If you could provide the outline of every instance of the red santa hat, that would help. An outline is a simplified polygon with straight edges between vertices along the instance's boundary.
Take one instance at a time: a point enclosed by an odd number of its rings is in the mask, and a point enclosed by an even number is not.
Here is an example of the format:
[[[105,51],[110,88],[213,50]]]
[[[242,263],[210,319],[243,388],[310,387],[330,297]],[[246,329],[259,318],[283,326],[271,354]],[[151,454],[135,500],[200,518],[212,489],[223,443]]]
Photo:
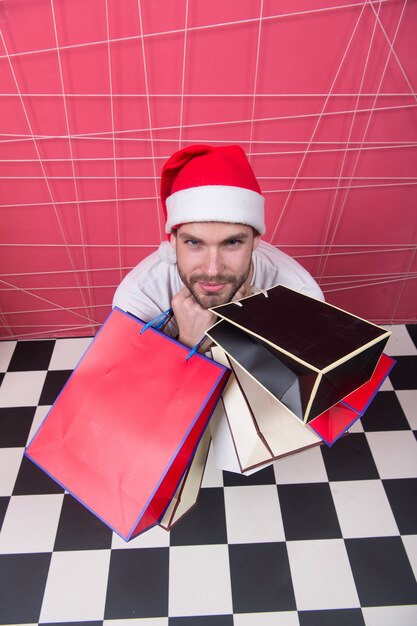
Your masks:
[[[262,235],[265,231],[264,216],[264,200],[260,188],[246,155],[240,146],[235,145],[216,147],[205,145],[193,145],[178,151],[171,156],[162,169],[161,180],[161,199],[166,218],[166,232],[169,233],[183,223],[198,222],[218,222],[238,223],[251,226]]]

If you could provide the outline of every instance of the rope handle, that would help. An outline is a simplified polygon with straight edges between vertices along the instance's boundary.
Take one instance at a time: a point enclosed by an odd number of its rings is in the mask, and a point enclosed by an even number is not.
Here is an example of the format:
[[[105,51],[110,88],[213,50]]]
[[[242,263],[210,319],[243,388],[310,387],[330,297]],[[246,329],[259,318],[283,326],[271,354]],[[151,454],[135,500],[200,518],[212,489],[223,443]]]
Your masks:
[[[158,330],[166,324],[171,318],[173,314],[172,308],[171,307],[148,322],[143,327],[139,332],[140,336],[142,334],[151,327],[152,327]]]
[[[159,331],[173,316],[173,311],[171,307],[154,318],[144,325],[142,329],[139,332],[140,336],[142,334],[151,327]],[[203,337],[189,352],[186,358],[186,361],[189,361],[192,357],[195,354],[206,339],[206,336]]]
[[[268,293],[266,289],[264,289],[256,287],[256,288],[258,292],[263,294],[265,298],[268,298]],[[232,303],[240,307],[243,307],[243,303],[240,301],[233,301]],[[255,293],[254,295],[256,295]]]

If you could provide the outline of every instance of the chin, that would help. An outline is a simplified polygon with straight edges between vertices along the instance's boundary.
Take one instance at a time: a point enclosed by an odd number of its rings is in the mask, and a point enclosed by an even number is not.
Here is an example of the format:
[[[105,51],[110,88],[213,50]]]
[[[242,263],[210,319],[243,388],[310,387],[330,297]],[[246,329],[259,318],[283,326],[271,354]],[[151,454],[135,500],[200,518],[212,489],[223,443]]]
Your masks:
[[[229,303],[232,300],[234,293],[227,294],[213,294],[209,295],[205,294],[200,296],[196,294],[193,294],[198,303],[202,308],[206,309],[210,309],[211,307],[218,306]]]

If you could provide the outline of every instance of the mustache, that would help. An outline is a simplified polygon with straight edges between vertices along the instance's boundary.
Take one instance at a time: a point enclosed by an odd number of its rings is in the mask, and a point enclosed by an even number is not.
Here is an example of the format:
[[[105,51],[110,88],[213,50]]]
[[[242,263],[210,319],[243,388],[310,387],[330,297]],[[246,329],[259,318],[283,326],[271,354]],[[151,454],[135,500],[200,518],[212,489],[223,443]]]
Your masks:
[[[203,274],[195,275],[190,278],[189,282],[194,285],[198,282],[201,282],[205,284],[229,284],[227,283],[233,284],[236,282],[236,278],[234,275],[226,274],[221,274],[214,276],[210,276]]]

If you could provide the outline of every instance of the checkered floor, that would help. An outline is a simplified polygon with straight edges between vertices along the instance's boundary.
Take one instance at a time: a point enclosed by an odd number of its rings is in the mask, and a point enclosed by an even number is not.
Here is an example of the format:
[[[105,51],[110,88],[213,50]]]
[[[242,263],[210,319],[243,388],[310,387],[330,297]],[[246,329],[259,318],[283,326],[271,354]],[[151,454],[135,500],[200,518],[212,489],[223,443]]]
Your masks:
[[[0,343],[0,624],[77,624],[123,626],[410,626],[417,623],[417,326],[395,326],[386,352],[399,360],[360,424],[330,449],[324,446],[288,457],[249,478],[218,471],[210,454],[198,506],[170,533],[156,527],[127,545],[22,455],[25,447],[89,342],[88,338]]]

